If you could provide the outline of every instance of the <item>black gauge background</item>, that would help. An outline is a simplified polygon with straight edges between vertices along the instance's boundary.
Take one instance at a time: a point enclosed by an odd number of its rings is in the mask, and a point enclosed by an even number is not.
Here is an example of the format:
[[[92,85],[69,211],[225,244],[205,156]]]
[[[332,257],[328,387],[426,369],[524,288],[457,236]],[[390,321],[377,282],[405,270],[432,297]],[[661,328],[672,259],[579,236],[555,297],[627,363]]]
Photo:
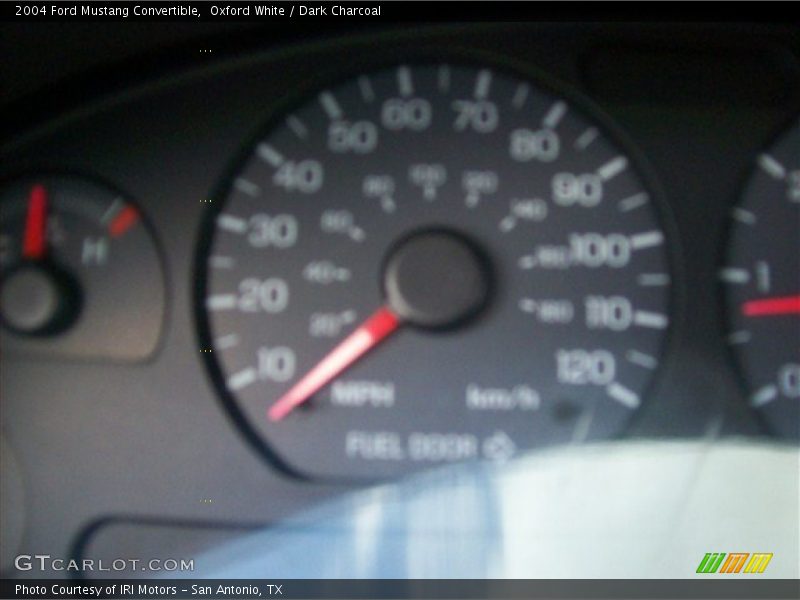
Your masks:
[[[623,152],[635,169],[651,199],[650,205],[665,239],[663,252],[671,282],[665,291],[669,325],[663,333],[658,365],[642,393],[642,406],[632,412],[623,430],[611,439],[624,438],[641,414],[650,393],[661,381],[664,370],[669,367],[673,354],[673,345],[683,321],[684,288],[681,255],[676,225],[655,172],[633,142],[600,107],[580,93],[533,66],[494,52],[459,50],[443,55],[441,50],[423,48],[412,51],[405,50],[396,57],[374,61],[364,59],[351,61],[346,68],[310,78],[297,93],[284,95],[276,107],[243,143],[239,152],[211,194],[212,204],[203,217],[196,250],[192,280],[195,290],[195,311],[199,348],[211,350],[213,341],[209,316],[204,305],[208,289],[207,261],[213,240],[215,218],[224,209],[224,203],[236,177],[251,157],[255,146],[299,107],[313,100],[320,91],[354,79],[360,75],[373,73],[401,65],[412,67],[446,64],[452,67],[489,68],[494,72],[529,82],[579,110],[589,123],[595,125]],[[264,456],[283,474],[300,480],[362,485],[385,479],[382,477],[310,476],[289,465],[249,423],[237,405],[237,401],[227,388],[221,366],[211,352],[203,352],[202,357],[213,384],[229,416],[251,445]]]
[[[760,168],[757,164],[758,156],[763,152],[767,153],[794,127],[800,128],[800,106],[798,106],[795,113],[785,119],[773,134],[761,144],[758,152],[753,156],[750,164],[739,177],[738,194],[732,198],[726,217],[728,222],[720,245],[718,262],[719,268],[727,267],[731,252],[734,229],[740,227],[730,216],[732,210],[742,205],[742,201],[753,177],[757,176]],[[740,399],[746,409],[752,413],[764,436],[774,437],[774,431],[762,411],[749,406],[749,396],[752,391],[750,383],[745,375],[745,371],[741,355],[732,344],[724,343],[727,358],[742,393]],[[730,315],[729,297],[726,284],[717,279],[717,296],[723,335],[727,336],[735,327]],[[793,443],[791,439],[778,440],[789,444]]]

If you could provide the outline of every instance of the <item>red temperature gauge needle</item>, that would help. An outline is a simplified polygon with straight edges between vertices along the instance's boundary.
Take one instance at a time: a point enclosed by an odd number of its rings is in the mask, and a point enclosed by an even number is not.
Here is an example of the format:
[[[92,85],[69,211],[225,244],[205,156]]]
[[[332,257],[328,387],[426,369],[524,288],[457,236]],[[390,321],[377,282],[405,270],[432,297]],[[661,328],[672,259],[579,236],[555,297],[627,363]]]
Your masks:
[[[375,347],[397,329],[401,323],[398,317],[387,307],[382,307],[365,320],[359,327],[339,344],[308,372],[287,392],[268,409],[268,418],[274,422],[280,421],[295,408],[307,400],[314,394],[329,383],[366,353]]]
[[[139,220],[139,213],[133,206],[125,206],[116,216],[109,225],[108,230],[112,237],[118,237],[122,235]]]
[[[746,302],[742,305],[742,313],[746,316],[770,316],[794,314],[800,314],[800,295],[760,299]]]
[[[38,260],[44,257],[46,248],[47,191],[42,184],[36,184],[31,189],[29,194],[23,242],[22,257],[31,260]]]

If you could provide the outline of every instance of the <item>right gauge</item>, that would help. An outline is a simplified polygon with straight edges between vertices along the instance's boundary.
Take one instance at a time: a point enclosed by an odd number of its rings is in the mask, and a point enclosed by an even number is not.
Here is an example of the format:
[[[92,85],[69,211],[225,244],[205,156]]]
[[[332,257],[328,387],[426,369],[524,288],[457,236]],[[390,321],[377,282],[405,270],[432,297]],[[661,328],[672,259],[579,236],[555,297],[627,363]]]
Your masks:
[[[719,274],[724,285],[728,332],[727,339],[735,354],[744,380],[750,405],[761,413],[773,432],[788,439],[800,440],[800,119],[796,119],[787,131],[758,156],[739,203],[732,211],[733,224],[724,265]]]

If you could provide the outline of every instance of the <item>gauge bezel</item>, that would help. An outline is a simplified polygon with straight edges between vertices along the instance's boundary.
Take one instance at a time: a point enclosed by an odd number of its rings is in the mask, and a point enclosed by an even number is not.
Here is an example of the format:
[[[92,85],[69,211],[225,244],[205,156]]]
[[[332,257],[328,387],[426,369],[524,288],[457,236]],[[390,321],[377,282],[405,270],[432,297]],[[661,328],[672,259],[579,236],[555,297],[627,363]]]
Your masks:
[[[40,166],[29,164],[0,174],[0,190],[10,184],[29,179],[44,178],[62,178],[84,180],[111,192],[124,199],[125,203],[137,209],[140,222],[153,246],[160,273],[161,283],[163,291],[163,312],[158,337],[151,352],[145,357],[134,359],[109,359],[102,357],[70,357],[66,359],[58,358],[70,362],[90,364],[100,362],[116,364],[139,364],[143,365],[155,363],[166,344],[167,331],[170,326],[173,301],[171,291],[172,280],[167,268],[166,251],[159,238],[157,230],[147,213],[133,195],[124,190],[107,178],[89,169],[58,167],[46,164]]]
[[[736,351],[733,345],[726,342],[726,337],[734,328],[728,291],[726,283],[718,279],[715,286],[716,292],[718,323],[726,363],[731,371],[739,392],[737,400],[740,409],[747,411],[758,426],[762,437],[792,446],[797,444],[794,440],[782,438],[772,427],[762,411],[749,405],[748,400],[750,385],[745,374],[744,361]],[[733,246],[733,234],[738,225],[730,216],[732,211],[742,204],[749,186],[759,170],[757,162],[758,156],[774,147],[794,127],[800,127],[800,106],[781,122],[781,125],[774,130],[756,147],[756,151],[745,168],[741,170],[737,178],[737,185],[734,193],[728,204],[727,221],[718,247],[716,265],[718,270],[728,265]]]
[[[670,284],[665,291],[666,311],[670,318],[670,326],[663,332],[659,352],[659,364],[642,392],[643,404],[630,415],[621,431],[610,439],[623,439],[650,404],[646,399],[661,383],[667,370],[671,367],[674,345],[683,326],[684,290],[681,251],[676,223],[657,175],[642,152],[605,111],[571,85],[564,83],[535,66],[500,53],[461,48],[444,50],[440,47],[431,46],[408,51],[403,50],[388,58],[364,59],[349,62],[347,66],[331,68],[306,80],[299,91],[282,96],[267,114],[264,120],[244,142],[211,192],[212,202],[203,215],[196,245],[192,283],[194,287],[194,310],[198,343],[201,349],[211,348],[213,339],[209,315],[204,304],[208,289],[208,273],[207,260],[214,237],[214,223],[232,189],[234,180],[250,159],[257,144],[263,140],[297,109],[312,101],[321,90],[354,81],[358,76],[406,65],[412,68],[445,65],[475,69],[485,67],[497,73],[530,83],[557,98],[565,100],[625,153],[652,199],[650,204],[665,238],[664,253]],[[249,422],[238,406],[238,401],[227,388],[221,366],[211,352],[203,352],[202,357],[213,386],[230,419],[252,447],[283,475],[291,479],[335,484],[358,485],[387,481],[387,477],[352,477],[307,475],[284,460]]]

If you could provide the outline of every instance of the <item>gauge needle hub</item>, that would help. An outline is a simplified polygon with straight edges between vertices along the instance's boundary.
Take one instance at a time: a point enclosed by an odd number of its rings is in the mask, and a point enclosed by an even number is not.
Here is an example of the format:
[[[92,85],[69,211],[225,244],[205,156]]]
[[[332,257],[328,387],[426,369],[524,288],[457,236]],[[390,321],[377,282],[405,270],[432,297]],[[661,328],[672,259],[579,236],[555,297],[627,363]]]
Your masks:
[[[314,394],[329,383],[364,355],[397,330],[401,323],[400,319],[386,306],[379,309],[368,318],[353,332],[340,343],[309,371],[290,389],[268,409],[268,418],[274,422],[280,421],[298,406],[306,401]]]
[[[30,260],[39,260],[44,257],[46,249],[47,192],[44,186],[36,183],[31,189],[29,194],[23,241],[22,256]]]
[[[751,317],[758,316],[771,316],[795,314],[800,314],[800,295],[759,299],[746,302],[742,305],[742,311],[743,315]]]

